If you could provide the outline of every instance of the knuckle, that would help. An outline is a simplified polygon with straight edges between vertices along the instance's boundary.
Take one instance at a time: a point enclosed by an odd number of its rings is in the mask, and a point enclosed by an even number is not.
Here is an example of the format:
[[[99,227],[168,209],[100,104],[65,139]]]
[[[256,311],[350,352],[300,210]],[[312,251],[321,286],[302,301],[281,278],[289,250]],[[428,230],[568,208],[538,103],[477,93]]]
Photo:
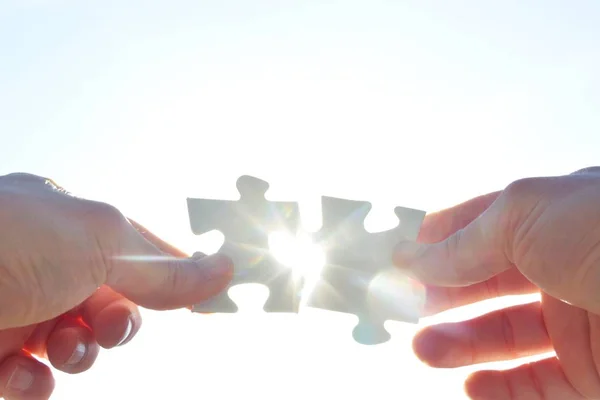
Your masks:
[[[504,191],[504,197],[510,200],[517,200],[526,197],[532,193],[536,187],[539,180],[538,178],[524,178],[514,181],[508,185]]]
[[[120,232],[127,226],[128,222],[124,215],[115,207],[106,203],[91,201],[86,200],[82,218],[83,226],[89,237],[94,239],[95,243],[96,253],[91,262],[92,266],[91,271],[93,280],[97,283],[103,283],[111,273],[113,266],[113,260],[107,256],[121,254],[120,243]]]
[[[547,387],[544,383],[543,373],[537,368],[535,362],[526,366],[526,370],[529,376],[532,388],[537,395],[540,400],[545,400],[552,396],[547,393]]]
[[[29,173],[21,172],[14,172],[16,173],[12,173],[2,176],[3,179],[5,179],[13,181],[30,181],[43,182],[49,179],[44,177],[43,177]]]
[[[600,166],[590,166],[592,167],[587,167],[576,171],[571,174],[572,175],[588,174],[595,175],[600,175]]]
[[[460,260],[464,256],[461,252],[461,243],[463,235],[464,229],[460,229],[449,237],[443,243],[443,247],[442,249],[445,260]],[[455,276],[455,279],[460,280],[463,278],[461,276],[463,271],[460,268],[460,263],[454,261],[450,267],[451,271]]]
[[[544,211],[547,201],[544,191],[546,187],[544,179],[538,178],[523,178],[512,183],[504,190],[501,206],[500,215],[498,220],[500,229],[504,232],[507,239],[505,243],[505,252],[511,261],[515,262],[530,251],[531,245],[535,243],[535,235],[531,235],[538,229],[537,220]]]
[[[21,172],[17,172],[15,173],[11,173],[0,177],[0,182],[3,186],[3,188],[9,188],[9,192],[16,193],[23,193],[23,191],[40,190],[46,189],[47,190],[72,196],[70,193],[50,178],[45,176],[40,176],[29,173]]]
[[[182,273],[180,264],[177,259],[172,259],[167,262],[167,270],[168,272],[167,277],[167,281],[165,287],[165,293],[169,294],[178,292],[176,291],[180,288],[182,283]]]
[[[93,227],[97,229],[104,229],[112,231],[122,228],[127,222],[126,217],[115,207],[107,203],[92,201],[87,201],[83,215],[84,220]]]
[[[449,258],[455,253],[459,250],[461,242],[464,229],[459,229],[445,241],[445,246],[444,250],[445,252],[445,256]]]
[[[498,298],[501,296],[500,285],[499,281],[497,277],[490,279],[484,281],[484,286],[486,291],[489,298]]]
[[[172,297],[176,295],[184,285],[184,278],[181,269],[181,265],[175,260],[169,260],[166,264],[165,273],[163,279],[155,284],[158,285],[153,290],[154,293],[152,301],[151,308],[159,310],[169,308],[168,306],[171,302]]]
[[[29,187],[32,185],[43,185],[53,181],[45,177],[38,176],[33,174],[21,172],[17,172],[15,173],[11,173],[6,175],[0,176],[0,181],[6,186],[14,188],[25,187]]]
[[[502,339],[504,344],[505,352],[510,355],[515,359],[520,357],[517,350],[515,338],[515,332],[513,324],[509,315],[506,311],[500,314],[500,323],[501,327]]]

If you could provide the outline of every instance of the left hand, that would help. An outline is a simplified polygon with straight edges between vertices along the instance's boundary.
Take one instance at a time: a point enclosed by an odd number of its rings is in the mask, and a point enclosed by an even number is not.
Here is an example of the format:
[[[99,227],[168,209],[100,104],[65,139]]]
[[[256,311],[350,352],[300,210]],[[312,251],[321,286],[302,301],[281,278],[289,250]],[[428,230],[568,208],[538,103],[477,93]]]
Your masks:
[[[110,348],[128,343],[141,327],[141,319],[138,306],[159,310],[177,309],[201,302],[223,290],[231,279],[232,261],[219,255],[204,257],[201,253],[190,258],[150,233],[140,225],[126,218],[113,206],[70,196],[48,179],[28,174],[0,175],[0,397],[12,400],[44,400],[50,397],[54,388],[53,370],[32,356],[44,357],[57,370],[73,374],[88,370],[94,363],[101,347]]]
[[[10,372],[11,377],[0,377],[0,381],[8,382],[12,376],[14,383],[21,381],[24,386],[29,382],[27,376],[18,378],[16,366],[27,362],[27,374],[33,374],[32,378],[35,382],[34,393],[21,394],[19,398],[23,400],[47,398],[54,389],[54,380],[52,372],[42,364],[34,361],[32,355],[48,360],[55,369],[71,374],[78,374],[91,369],[99,354],[100,348],[109,349],[126,344],[133,339],[141,327],[142,319],[138,305],[106,286],[102,286],[89,298],[79,306],[57,317],[42,323],[2,330],[0,328],[0,341],[1,371]],[[150,242],[165,253],[177,257],[188,257],[185,253],[158,238],[134,221],[130,220],[131,224]],[[77,351],[77,336],[84,336],[85,342],[81,346],[82,352]],[[9,400],[17,397],[5,397]]]

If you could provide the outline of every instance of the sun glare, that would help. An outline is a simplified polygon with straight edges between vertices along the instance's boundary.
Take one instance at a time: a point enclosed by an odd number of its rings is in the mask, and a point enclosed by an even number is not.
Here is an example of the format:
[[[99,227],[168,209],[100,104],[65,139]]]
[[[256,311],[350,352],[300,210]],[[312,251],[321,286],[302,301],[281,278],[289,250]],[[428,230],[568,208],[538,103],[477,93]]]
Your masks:
[[[321,271],[326,261],[326,257],[322,248],[311,240],[310,236],[301,234],[296,236],[283,232],[277,232],[269,235],[269,243],[270,249],[273,255],[278,261],[292,269],[296,276],[300,276],[304,279],[301,299],[301,304],[305,304],[310,293],[319,280]]]
[[[278,261],[292,269],[297,273],[307,277],[318,275],[325,262],[325,256],[320,246],[314,243],[308,235],[300,235],[296,237],[290,234],[283,232],[274,232],[269,237],[269,243],[270,249],[273,255]]]

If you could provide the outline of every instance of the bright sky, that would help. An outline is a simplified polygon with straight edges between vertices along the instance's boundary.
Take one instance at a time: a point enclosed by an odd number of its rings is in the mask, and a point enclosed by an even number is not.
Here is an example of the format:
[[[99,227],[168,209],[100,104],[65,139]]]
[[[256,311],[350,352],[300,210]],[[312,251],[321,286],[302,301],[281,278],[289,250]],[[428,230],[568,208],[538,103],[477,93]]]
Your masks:
[[[513,180],[525,176],[568,173],[598,163],[600,116],[600,54],[598,50],[600,5],[593,0],[573,2],[546,0],[489,2],[473,1],[321,1],[85,1],[0,0],[0,174],[23,171],[49,176],[77,195],[109,202],[174,244],[190,252],[201,249],[201,240],[190,233],[186,197],[234,198],[236,177],[246,173],[270,181],[273,198],[301,199],[308,227],[319,228],[318,202],[321,194],[372,201],[376,208],[368,226],[382,229],[393,224],[393,206],[400,205],[432,211],[504,186]],[[366,396],[375,399],[463,399],[462,380],[471,369],[435,371],[418,363],[410,351],[410,339],[418,327],[400,323],[387,324],[394,340],[376,347],[363,347],[352,342],[353,319],[305,309],[300,316],[263,315],[250,310],[234,316],[198,316],[185,311],[166,313],[144,312],[145,324],[137,340],[120,349],[102,353],[94,369],[77,377],[57,373],[56,399],[193,398],[227,399],[250,395],[270,399],[340,398]],[[463,318],[482,311],[478,307],[438,318]]]

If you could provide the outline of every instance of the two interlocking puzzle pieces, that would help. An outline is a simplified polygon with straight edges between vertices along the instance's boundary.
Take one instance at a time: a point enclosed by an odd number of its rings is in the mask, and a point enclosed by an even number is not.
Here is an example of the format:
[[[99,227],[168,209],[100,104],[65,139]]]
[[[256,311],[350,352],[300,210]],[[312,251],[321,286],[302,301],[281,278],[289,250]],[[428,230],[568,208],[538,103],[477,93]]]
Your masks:
[[[390,337],[383,324],[388,320],[403,321],[413,321],[418,318],[405,305],[385,299],[389,295],[371,284],[377,279],[384,280],[399,272],[392,266],[392,252],[396,244],[403,240],[415,240],[426,212],[397,206],[394,211],[400,222],[395,228],[381,232],[369,233],[364,226],[364,222],[371,209],[371,204],[367,202],[322,196],[322,228],[312,235],[314,241],[322,247],[326,260],[321,272],[320,278],[308,296],[307,306],[315,308],[356,315],[360,320],[354,331],[354,339],[361,344],[375,344],[387,341]],[[234,266],[234,275],[230,287],[246,283],[257,283],[265,285],[269,290],[269,296],[264,306],[265,312],[279,312],[298,313],[304,279],[295,275],[292,269],[278,261],[269,249],[269,234],[283,230],[295,236],[300,228],[300,213],[298,203],[269,201],[264,197],[270,185],[261,179],[245,175],[236,180],[240,200],[188,199],[188,209],[192,232],[198,236],[214,230],[220,230],[225,239],[219,251],[232,259]],[[195,305],[192,311],[203,312],[235,313],[238,309],[226,290],[201,304]]]

